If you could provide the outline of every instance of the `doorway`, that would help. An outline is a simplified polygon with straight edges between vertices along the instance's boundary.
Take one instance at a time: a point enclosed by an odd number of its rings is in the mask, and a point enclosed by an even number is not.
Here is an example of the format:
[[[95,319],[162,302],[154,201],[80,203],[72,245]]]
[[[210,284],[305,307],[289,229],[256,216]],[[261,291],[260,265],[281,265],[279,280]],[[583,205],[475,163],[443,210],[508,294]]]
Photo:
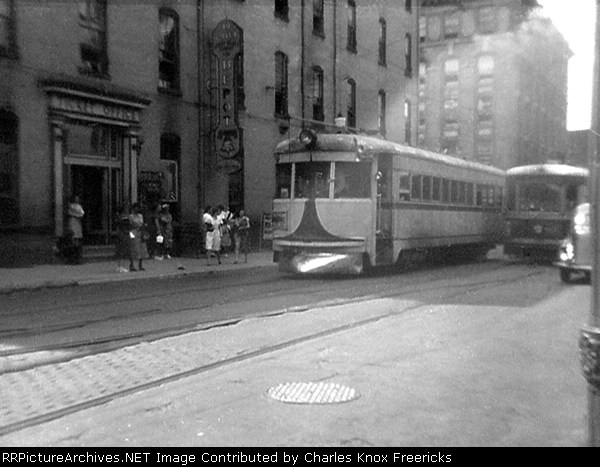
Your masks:
[[[79,195],[85,214],[82,220],[84,244],[93,245],[99,245],[111,243],[111,236],[114,232],[114,223],[113,218],[117,214],[116,210],[120,203],[122,190],[120,169],[100,166],[69,164],[68,169],[68,191],[67,196]]]

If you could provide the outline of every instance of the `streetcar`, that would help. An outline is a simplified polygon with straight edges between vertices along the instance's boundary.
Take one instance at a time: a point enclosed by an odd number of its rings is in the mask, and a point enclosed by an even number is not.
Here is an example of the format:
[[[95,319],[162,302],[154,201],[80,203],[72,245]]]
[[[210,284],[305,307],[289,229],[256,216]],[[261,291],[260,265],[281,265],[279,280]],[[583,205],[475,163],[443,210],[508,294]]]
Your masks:
[[[484,255],[501,242],[502,228],[501,212],[505,172],[493,167],[368,136],[342,133],[322,134],[306,129],[301,131],[299,137],[283,141],[275,149],[276,193],[273,202],[272,222],[274,260],[282,271],[304,274],[332,272],[360,273],[375,266],[406,264],[427,256],[455,254],[474,256]]]
[[[533,260],[552,261],[556,259],[557,252],[562,240],[568,236],[571,222],[571,215],[574,208],[585,200],[587,196],[588,169],[569,165],[548,163],[514,167],[506,171],[506,190],[504,215],[505,219],[505,231],[504,254],[523,260]]]

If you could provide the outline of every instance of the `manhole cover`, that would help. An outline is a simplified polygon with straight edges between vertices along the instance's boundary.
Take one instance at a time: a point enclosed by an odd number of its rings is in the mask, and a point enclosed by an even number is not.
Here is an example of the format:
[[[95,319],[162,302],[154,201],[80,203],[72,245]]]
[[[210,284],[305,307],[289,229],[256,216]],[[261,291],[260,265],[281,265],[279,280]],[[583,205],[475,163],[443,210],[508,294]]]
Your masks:
[[[270,388],[267,392],[270,397],[277,400],[288,403],[309,404],[327,404],[347,402],[359,397],[359,394],[353,389],[349,387],[334,383],[293,382],[291,383],[284,383],[274,387]]]

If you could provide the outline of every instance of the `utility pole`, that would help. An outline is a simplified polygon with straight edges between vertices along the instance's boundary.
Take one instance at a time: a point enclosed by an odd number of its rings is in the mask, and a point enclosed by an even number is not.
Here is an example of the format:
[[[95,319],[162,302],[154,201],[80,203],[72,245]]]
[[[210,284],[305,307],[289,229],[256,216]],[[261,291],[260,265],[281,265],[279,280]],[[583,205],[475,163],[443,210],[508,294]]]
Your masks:
[[[593,251],[592,288],[592,296],[589,323],[581,329],[579,344],[582,369],[584,376],[588,383],[588,407],[589,445],[593,447],[600,447],[600,162],[599,158],[600,118],[600,30],[599,26],[600,0],[596,0],[595,56],[594,61],[592,109],[591,121],[589,162],[591,177],[591,216]]]

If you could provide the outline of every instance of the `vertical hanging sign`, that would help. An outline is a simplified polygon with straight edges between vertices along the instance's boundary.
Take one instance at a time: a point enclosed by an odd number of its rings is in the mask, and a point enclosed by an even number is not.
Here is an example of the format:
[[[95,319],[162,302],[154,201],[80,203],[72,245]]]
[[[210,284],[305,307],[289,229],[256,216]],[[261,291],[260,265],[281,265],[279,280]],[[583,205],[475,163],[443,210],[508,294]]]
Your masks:
[[[235,156],[240,152],[240,132],[237,125],[236,90],[236,72],[235,68],[236,56],[241,52],[242,42],[242,36],[241,29],[232,20],[223,20],[216,26],[212,36],[215,55],[217,59],[218,99],[218,123],[215,135],[216,151],[218,158],[217,164],[220,169],[228,173],[233,173],[240,169],[241,165]]]

